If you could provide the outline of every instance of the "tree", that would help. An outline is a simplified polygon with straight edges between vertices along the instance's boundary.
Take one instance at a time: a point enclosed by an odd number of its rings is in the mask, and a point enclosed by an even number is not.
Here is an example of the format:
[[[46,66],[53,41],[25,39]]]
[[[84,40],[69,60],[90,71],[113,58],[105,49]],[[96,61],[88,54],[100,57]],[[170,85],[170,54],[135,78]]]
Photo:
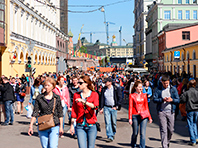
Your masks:
[[[83,46],[80,47],[80,52],[83,53],[87,53],[87,47]]]

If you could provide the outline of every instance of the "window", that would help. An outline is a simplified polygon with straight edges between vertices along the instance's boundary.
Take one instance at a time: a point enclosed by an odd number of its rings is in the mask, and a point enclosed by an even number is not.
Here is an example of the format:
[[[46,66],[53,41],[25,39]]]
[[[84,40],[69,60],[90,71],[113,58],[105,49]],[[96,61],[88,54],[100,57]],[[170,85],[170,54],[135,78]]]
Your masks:
[[[186,4],[189,4],[189,0],[186,0]]]
[[[189,51],[187,51],[187,55],[186,59],[188,60],[190,58],[189,55]]]
[[[170,61],[172,61],[172,55],[170,53]]]
[[[178,4],[182,4],[182,0],[178,0]]]
[[[197,0],[193,0],[193,4],[197,4]]]
[[[188,10],[186,10],[186,19],[190,19],[190,11]]]
[[[194,49],[193,52],[193,56],[192,56],[195,61],[196,58],[196,53]]]
[[[197,10],[193,10],[193,19],[197,19]]]
[[[180,19],[181,21],[182,17],[182,10],[179,10],[178,13],[178,19]]]
[[[182,31],[182,39],[185,40],[190,40],[190,31]]]
[[[181,60],[184,60],[184,53],[182,52]]]
[[[167,63],[168,61],[168,54],[167,56]]]
[[[171,15],[170,17],[171,14],[171,11],[164,11],[164,19],[171,19]]]

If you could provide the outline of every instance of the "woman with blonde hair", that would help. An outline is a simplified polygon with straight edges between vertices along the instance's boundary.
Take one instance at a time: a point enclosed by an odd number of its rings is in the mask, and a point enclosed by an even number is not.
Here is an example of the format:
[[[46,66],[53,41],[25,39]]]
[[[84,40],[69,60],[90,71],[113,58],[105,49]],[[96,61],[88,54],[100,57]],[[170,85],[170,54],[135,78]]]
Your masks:
[[[38,116],[41,117],[45,115],[48,115],[53,114],[53,119],[55,126],[45,130],[39,130],[39,128],[38,127],[38,131],[41,143],[42,148],[49,148],[47,147],[53,148],[51,147],[56,148],[58,147],[58,143],[59,135],[61,136],[63,133],[63,109],[61,104],[61,100],[59,96],[54,93],[53,92],[54,87],[55,89],[56,84],[55,80],[51,78],[47,78],[44,83],[45,92],[37,96],[37,99],[36,97],[34,108],[31,121],[29,128],[28,134],[31,136],[33,133],[33,124]],[[37,126],[40,126],[40,123],[38,123],[39,125]]]

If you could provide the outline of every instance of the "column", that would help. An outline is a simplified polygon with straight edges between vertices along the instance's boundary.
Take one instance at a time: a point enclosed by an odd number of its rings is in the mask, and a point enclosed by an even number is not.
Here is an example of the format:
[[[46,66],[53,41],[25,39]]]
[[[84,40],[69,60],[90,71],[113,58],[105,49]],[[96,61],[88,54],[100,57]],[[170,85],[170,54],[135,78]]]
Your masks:
[[[10,30],[12,33],[13,29],[13,4],[14,3],[10,2]]]
[[[175,7],[172,8],[173,14],[173,19],[175,19]]]
[[[160,19],[163,19],[163,16],[162,7],[160,7]]]

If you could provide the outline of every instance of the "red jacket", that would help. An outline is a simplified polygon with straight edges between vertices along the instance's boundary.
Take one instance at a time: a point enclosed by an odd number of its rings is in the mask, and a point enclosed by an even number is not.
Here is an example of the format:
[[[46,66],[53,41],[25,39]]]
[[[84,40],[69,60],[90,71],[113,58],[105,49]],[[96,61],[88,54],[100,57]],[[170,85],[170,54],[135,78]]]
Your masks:
[[[129,112],[128,110],[129,115],[129,119],[132,119],[132,115],[137,115],[141,112],[147,110],[148,110],[149,114],[151,113],[150,112],[148,106],[147,95],[142,93],[141,94],[133,93],[134,94],[130,94],[129,97]],[[151,114],[149,117],[149,120],[153,119],[151,117]],[[138,97],[138,95],[140,95],[139,97],[141,98],[137,99]]]
[[[92,109],[88,106],[86,104],[86,110],[84,107],[83,103],[76,103],[76,99],[81,98],[80,93],[81,92],[78,92],[74,94],[73,99],[73,103],[71,116],[72,118],[76,118],[76,122],[78,123],[82,123],[83,121],[84,115],[85,113],[85,117],[88,124],[95,124],[97,122],[97,118],[95,113],[94,110],[95,109]],[[99,105],[99,98],[98,93],[94,92],[92,92],[90,96],[90,97],[87,98],[87,102],[93,103],[96,109]]]

